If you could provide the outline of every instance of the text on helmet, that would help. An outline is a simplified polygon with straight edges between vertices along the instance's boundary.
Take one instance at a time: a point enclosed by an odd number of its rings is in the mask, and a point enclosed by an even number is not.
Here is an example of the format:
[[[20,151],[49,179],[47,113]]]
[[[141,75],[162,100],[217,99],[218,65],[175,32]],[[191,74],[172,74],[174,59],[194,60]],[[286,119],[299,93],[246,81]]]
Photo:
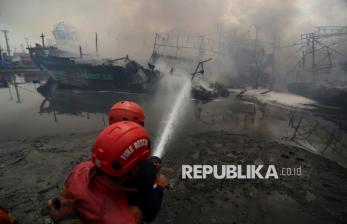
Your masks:
[[[131,156],[133,152],[143,147],[148,147],[148,139],[140,139],[136,141],[125,150],[124,151],[120,157],[124,160],[126,160]]]

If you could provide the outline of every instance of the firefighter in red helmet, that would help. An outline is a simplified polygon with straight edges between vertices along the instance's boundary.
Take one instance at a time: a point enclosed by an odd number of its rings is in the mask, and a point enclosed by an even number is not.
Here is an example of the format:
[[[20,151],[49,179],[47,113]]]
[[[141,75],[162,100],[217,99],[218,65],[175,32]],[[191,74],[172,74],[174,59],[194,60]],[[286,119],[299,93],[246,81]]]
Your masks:
[[[128,120],[133,121],[143,126],[144,126],[144,121],[145,117],[144,112],[141,106],[138,104],[134,102],[125,100],[126,101],[122,101],[118,102],[112,106],[108,114],[109,120],[109,124],[112,124],[116,122]]]
[[[15,222],[14,218],[11,215],[5,208],[1,207],[0,208],[0,224],[14,224]]]
[[[50,201],[48,207],[51,217],[58,223],[73,223],[114,224],[135,224],[144,221],[148,222],[152,221],[159,211],[161,203],[163,191],[168,185],[167,178],[157,180],[157,171],[152,161],[148,159],[151,151],[150,146],[150,140],[147,131],[140,125],[134,122],[128,121],[121,121],[110,125],[103,130],[98,136],[92,149],[91,161],[80,163],[73,169],[65,182],[65,191],[63,196]],[[70,212],[61,213],[62,208]]]

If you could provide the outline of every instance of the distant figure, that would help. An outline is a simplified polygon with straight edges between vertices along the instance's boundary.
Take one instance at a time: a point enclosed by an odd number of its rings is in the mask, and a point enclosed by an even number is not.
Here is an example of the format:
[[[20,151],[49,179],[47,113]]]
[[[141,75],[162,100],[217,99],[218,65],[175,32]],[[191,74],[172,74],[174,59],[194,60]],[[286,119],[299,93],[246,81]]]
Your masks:
[[[171,74],[173,74],[174,70],[173,66],[172,68],[171,66],[170,73]]]
[[[148,66],[151,71],[153,72],[155,67],[156,66],[148,62]]]

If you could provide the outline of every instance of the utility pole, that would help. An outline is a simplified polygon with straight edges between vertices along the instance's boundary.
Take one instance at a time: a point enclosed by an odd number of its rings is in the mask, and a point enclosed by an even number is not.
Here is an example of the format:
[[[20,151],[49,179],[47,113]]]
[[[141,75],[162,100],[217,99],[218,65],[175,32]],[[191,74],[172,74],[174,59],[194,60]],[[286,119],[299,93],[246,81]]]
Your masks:
[[[4,34],[5,39],[6,43],[7,52],[9,60],[11,61],[11,53],[9,43],[7,34],[8,32],[8,30],[2,30],[2,31]]]
[[[98,58],[98,36],[96,31],[95,36],[95,43],[96,55]]]
[[[42,47],[45,48],[45,39],[44,41],[45,35],[42,33],[40,37],[41,37],[42,43]]]

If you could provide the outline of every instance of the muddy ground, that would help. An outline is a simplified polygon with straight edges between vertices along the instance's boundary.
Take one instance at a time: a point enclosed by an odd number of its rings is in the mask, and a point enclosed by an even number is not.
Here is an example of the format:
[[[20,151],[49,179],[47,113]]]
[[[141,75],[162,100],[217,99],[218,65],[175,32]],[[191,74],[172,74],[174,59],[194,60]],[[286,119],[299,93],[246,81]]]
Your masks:
[[[246,135],[240,135],[228,132],[215,131],[198,134],[193,134],[172,143],[163,160],[163,171],[170,179],[171,189],[165,193],[165,197],[161,211],[154,223],[326,223],[345,223],[347,219],[347,169],[332,161],[293,146],[285,145],[279,142],[255,139]],[[95,131],[88,133],[45,137],[35,140],[22,140],[0,143],[0,204],[10,210],[17,219],[18,223],[44,223],[47,213],[45,207],[47,200],[55,196],[59,191],[70,169],[77,163],[88,159],[92,143],[97,134]],[[281,176],[277,179],[263,180],[217,180],[213,179],[201,180],[181,180],[181,164],[275,164],[278,169],[285,167],[302,167],[302,175],[286,177]]]

